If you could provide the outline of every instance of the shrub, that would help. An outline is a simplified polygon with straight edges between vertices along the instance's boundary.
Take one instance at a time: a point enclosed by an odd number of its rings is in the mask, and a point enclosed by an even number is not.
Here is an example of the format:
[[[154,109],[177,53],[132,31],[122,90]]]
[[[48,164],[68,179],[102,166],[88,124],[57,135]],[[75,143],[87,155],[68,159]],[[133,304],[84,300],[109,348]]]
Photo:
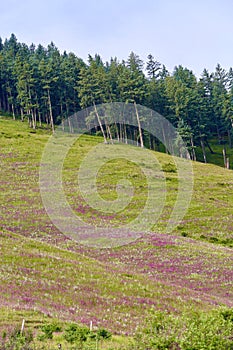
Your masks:
[[[98,329],[96,334],[97,336],[97,338],[102,339],[100,338],[105,339],[110,339],[112,335],[110,332],[103,328],[99,328],[101,329]]]
[[[110,337],[112,336],[110,332],[103,328],[101,328],[96,331],[90,331],[89,327],[79,325],[74,323],[73,323],[68,326],[67,327],[64,332],[64,339],[68,342],[77,346],[80,346],[81,349],[96,349],[96,345],[99,341],[104,340],[112,338]]]
[[[175,164],[168,162],[170,163],[166,163],[162,165],[162,171],[170,173],[175,173],[177,172],[177,168],[176,168]]]
[[[90,331],[88,327],[84,326],[80,326],[74,323],[68,325],[65,330],[64,333],[64,338],[67,342],[72,343],[77,343],[84,342],[87,340],[90,333]]]
[[[56,332],[60,332],[62,331],[62,327],[56,323],[49,323],[51,324],[46,324],[42,326],[41,327],[42,334],[38,335],[38,339],[41,341],[42,341],[46,339],[52,339],[53,337],[53,333]]]

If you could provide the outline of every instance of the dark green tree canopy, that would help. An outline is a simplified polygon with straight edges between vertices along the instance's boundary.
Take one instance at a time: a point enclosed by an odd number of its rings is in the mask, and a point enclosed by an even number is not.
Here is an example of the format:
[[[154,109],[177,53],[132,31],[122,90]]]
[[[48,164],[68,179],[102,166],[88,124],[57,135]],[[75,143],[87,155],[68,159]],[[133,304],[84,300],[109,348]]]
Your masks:
[[[129,102],[146,106],[160,113],[176,126],[185,139],[192,152],[192,156],[195,160],[195,146],[201,146],[204,154],[204,149],[210,137],[217,137],[221,144],[226,138],[231,146],[233,119],[233,71],[231,67],[228,72],[218,63],[214,72],[208,72],[205,68],[199,80],[191,70],[181,65],[175,67],[173,73],[169,73],[165,66],[156,60],[152,54],[148,54],[146,64],[136,53],[131,52],[126,60],[119,61],[117,57],[111,58],[109,62],[104,62],[99,54],[88,55],[87,64],[73,53],[61,52],[52,41],[46,48],[40,44],[36,46],[32,43],[29,47],[25,44],[19,42],[13,33],[8,40],[3,41],[0,37],[0,110],[12,113],[14,118],[19,115],[22,120],[28,120],[31,127],[36,128],[38,124],[46,123],[52,127],[74,113],[83,108],[107,102]],[[124,125],[124,136],[127,140],[127,133],[139,136],[141,145],[145,143],[152,145],[153,141],[139,129],[139,134]],[[123,138],[123,129],[119,126],[114,126],[121,129],[115,131],[118,138]],[[138,115],[138,127],[141,128],[141,116]],[[108,134],[112,137],[110,126],[108,126]],[[107,134],[103,127],[102,132]]]

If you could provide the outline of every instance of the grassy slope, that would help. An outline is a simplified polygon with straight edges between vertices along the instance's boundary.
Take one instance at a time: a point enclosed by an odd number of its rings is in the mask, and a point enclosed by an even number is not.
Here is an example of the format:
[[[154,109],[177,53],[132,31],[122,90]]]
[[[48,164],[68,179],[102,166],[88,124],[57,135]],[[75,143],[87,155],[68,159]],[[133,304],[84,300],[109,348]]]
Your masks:
[[[209,140],[209,142],[212,150],[212,154],[210,151],[208,147],[206,147],[206,154],[207,162],[210,163],[223,167],[224,167],[223,150],[223,145],[219,144],[217,138],[213,138],[215,139]],[[226,155],[229,159],[229,164],[231,169],[233,169],[233,148],[230,148],[228,143],[228,139],[225,138],[225,142]],[[197,159],[202,162],[204,161],[202,152],[201,147],[197,147],[196,152]]]
[[[232,306],[232,224],[233,190],[232,171],[227,171],[219,167],[197,163],[194,164],[195,183],[192,201],[189,209],[182,222],[171,235],[158,234],[163,231],[176,197],[177,183],[177,174],[170,171],[166,172],[167,182],[167,197],[163,213],[154,229],[156,233],[125,246],[113,249],[93,249],[82,246],[64,236],[51,223],[43,207],[38,186],[40,161],[43,148],[48,138],[47,131],[39,130],[35,133],[28,129],[26,124],[0,119],[0,185],[1,201],[0,205],[1,251],[0,284],[2,313],[0,319],[2,323],[6,322],[7,309],[15,310],[13,318],[17,319],[18,313],[36,323],[39,317],[40,321],[52,316],[60,319],[80,321],[88,324],[90,320],[113,331],[132,334],[143,321],[149,309],[166,309],[176,312],[191,308],[208,310],[218,305]],[[134,204],[128,208],[128,216],[124,212],[110,220],[111,224],[129,220],[137,216],[146,195],[145,180],[142,173],[131,164],[122,163],[114,164],[109,163],[103,169],[98,184],[102,197],[116,198],[114,186],[124,167],[128,174],[134,174],[133,181],[136,188],[133,200]],[[85,137],[70,152],[65,164],[64,179],[67,196],[72,206],[80,215],[85,204],[81,202],[75,186],[77,167],[85,152],[102,140],[97,138]],[[156,158],[166,167],[173,161],[166,154],[156,154]],[[95,218],[95,212],[86,210],[87,220]],[[103,217],[102,223],[108,224],[108,217]],[[106,180],[108,185],[108,195],[106,191]]]

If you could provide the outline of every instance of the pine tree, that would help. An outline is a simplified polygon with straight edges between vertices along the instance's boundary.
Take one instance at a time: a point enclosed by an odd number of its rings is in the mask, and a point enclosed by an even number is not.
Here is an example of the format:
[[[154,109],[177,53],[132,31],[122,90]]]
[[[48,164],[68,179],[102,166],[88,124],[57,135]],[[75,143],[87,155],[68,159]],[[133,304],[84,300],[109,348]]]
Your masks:
[[[161,68],[161,64],[157,61],[154,58],[150,53],[147,58],[148,58],[148,60],[146,66],[146,70],[150,79],[157,79],[160,75]]]

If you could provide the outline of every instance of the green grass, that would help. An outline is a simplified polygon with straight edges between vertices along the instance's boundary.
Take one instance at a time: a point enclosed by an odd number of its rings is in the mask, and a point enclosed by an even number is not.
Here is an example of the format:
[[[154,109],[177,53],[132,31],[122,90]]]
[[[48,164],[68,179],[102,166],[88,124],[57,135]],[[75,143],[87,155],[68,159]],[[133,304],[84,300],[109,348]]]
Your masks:
[[[164,153],[150,152],[154,158],[150,159],[144,165],[141,159],[145,154],[140,155],[141,150],[138,150],[139,165],[130,162],[131,152],[131,146],[115,145],[113,150],[116,154],[124,152],[126,159],[119,159],[106,162],[104,166],[99,169],[97,180],[97,186],[100,196],[105,200],[115,200],[118,195],[116,188],[118,181],[124,178],[130,182],[134,188],[134,194],[130,203],[125,210],[118,212],[113,218],[109,220],[110,225],[119,225],[128,223],[138,216],[145,204],[148,194],[148,180],[142,170],[146,168],[149,173],[149,181],[154,190],[153,202],[161,206],[163,209],[161,214],[153,227],[154,232],[166,233],[167,222],[169,219],[177,199],[177,191],[179,182],[175,164],[172,158]],[[192,199],[187,212],[178,226],[174,229],[173,233],[187,237],[204,240],[225,245],[231,247],[233,246],[232,226],[233,212],[233,190],[232,171],[210,164],[206,164],[195,162],[193,164],[194,180],[194,189],[192,193]],[[100,219],[98,212],[89,207],[80,194],[77,181],[77,170],[82,162],[87,151],[103,140],[96,138],[85,138],[80,139],[70,151],[65,163],[64,178],[66,192],[74,211],[78,205],[86,208],[85,214],[79,214],[89,222],[100,224]],[[166,193],[166,198],[162,204],[164,190]],[[110,151],[112,146],[106,146]],[[107,224],[103,219],[102,224]],[[161,164],[159,169],[157,163]]]
[[[143,211],[148,195],[148,190],[152,189],[151,203],[163,207],[157,221],[147,217],[152,224],[152,233],[126,245],[106,249],[94,248],[80,244],[61,233],[48,216],[42,202],[39,186],[39,172],[42,153],[50,135],[47,129],[30,130],[25,123],[0,117],[0,234],[1,257],[0,272],[0,329],[5,329],[10,326],[19,325],[26,318],[26,326],[38,334],[41,324],[55,321],[65,323],[74,322],[88,324],[91,320],[96,327],[104,327],[115,334],[110,342],[101,344],[101,349],[121,349],[133,347],[130,343],[134,335],[145,326],[147,317],[152,313],[159,310],[163,313],[167,310],[175,317],[182,319],[182,314],[205,313],[209,315],[221,306],[232,307],[232,250],[233,188],[232,171],[211,164],[193,163],[194,179],[194,188],[190,205],[185,215],[173,232],[167,235],[166,226],[177,198],[178,174],[173,158],[165,154],[137,149],[124,145],[102,145],[102,138],[84,135],[71,148],[65,160],[62,175],[66,197],[74,213],[80,216],[86,224],[102,225],[110,231],[131,223]],[[102,147],[103,166],[98,170],[96,184],[100,200],[110,203],[122,196],[123,200],[130,199],[122,210],[112,213],[100,212],[84,199],[78,185],[77,171],[88,153],[97,146]],[[54,340],[48,341],[47,349],[53,348],[57,342],[63,342],[61,334],[55,334]],[[117,159],[108,159],[104,152],[115,155],[123,155]],[[86,180],[95,166],[90,161]],[[130,181],[133,191],[128,185],[125,180]]]
[[[206,156],[207,162],[216,165],[223,167],[224,167],[223,149],[223,145],[219,144],[217,138],[215,138],[210,140],[209,139],[209,143],[213,152],[214,153],[210,152],[210,151],[208,147],[205,148],[206,152]],[[230,148],[227,139],[225,139],[226,144],[225,145],[226,153],[226,157],[230,158],[229,159],[230,165],[230,169],[233,169],[233,148]],[[197,159],[201,162],[204,162],[203,156],[202,152],[201,147],[197,147],[196,152]]]

